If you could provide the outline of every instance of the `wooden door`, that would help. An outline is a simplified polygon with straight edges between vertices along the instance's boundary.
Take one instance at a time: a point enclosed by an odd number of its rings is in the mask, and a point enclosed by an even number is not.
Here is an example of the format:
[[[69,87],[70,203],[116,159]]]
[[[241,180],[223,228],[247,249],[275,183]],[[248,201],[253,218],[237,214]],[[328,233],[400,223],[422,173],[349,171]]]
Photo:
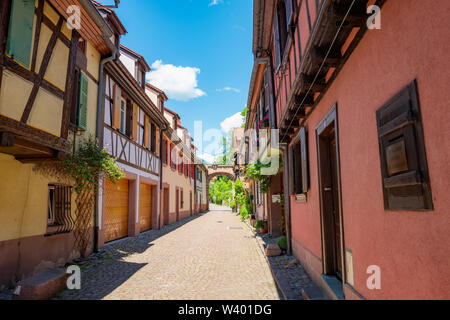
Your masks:
[[[152,225],[152,185],[142,184],[140,186],[139,216],[140,224],[140,232],[142,232],[150,230]]]
[[[338,175],[336,147],[335,131],[333,130],[331,134],[329,142],[330,156],[330,170],[331,174],[330,177],[332,200],[332,207],[331,207],[334,229],[335,257],[334,263],[336,267],[336,272],[339,277],[342,278],[342,265],[341,242],[341,222],[339,208],[339,200]]]
[[[163,190],[162,203],[162,213],[161,222],[161,226],[163,226],[165,225],[166,209],[167,204],[166,201],[166,195],[167,189],[164,188]]]
[[[128,236],[128,212],[129,200],[128,196],[129,188],[129,180],[123,179],[114,184],[107,178],[106,184],[104,202],[105,200],[104,224],[105,238],[105,242],[107,242],[126,237]]]
[[[338,152],[335,127],[333,123],[319,134],[318,141],[320,180],[322,227],[322,233],[324,264],[324,274],[334,275],[341,279],[343,271],[342,236],[342,231],[340,205],[340,192],[339,179]]]

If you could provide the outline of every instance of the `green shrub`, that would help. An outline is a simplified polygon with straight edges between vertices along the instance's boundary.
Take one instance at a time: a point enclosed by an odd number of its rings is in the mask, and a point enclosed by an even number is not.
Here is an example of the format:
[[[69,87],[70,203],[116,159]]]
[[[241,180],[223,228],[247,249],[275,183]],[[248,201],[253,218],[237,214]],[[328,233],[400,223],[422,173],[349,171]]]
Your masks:
[[[236,207],[236,201],[234,200],[233,199],[230,203],[230,208],[234,210]]]
[[[277,243],[280,248],[281,249],[285,251],[287,250],[287,238],[285,236],[281,236],[283,237],[278,238]]]
[[[240,213],[239,211],[242,221],[243,221],[247,220],[249,216],[249,213],[246,206],[242,206],[240,209]]]

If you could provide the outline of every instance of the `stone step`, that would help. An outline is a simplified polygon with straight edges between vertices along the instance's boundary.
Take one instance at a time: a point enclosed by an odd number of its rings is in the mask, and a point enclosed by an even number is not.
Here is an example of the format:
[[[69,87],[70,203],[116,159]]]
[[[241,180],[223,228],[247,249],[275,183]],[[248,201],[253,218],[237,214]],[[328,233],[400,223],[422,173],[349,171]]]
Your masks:
[[[313,287],[307,287],[302,289],[302,295],[304,300],[329,300],[328,298],[319,287],[315,286]]]
[[[67,284],[66,284],[69,274],[67,274],[65,269],[59,268],[61,269],[52,269],[41,272],[29,278],[23,280],[18,283],[14,291],[13,300],[47,300],[59,292],[67,288]]]

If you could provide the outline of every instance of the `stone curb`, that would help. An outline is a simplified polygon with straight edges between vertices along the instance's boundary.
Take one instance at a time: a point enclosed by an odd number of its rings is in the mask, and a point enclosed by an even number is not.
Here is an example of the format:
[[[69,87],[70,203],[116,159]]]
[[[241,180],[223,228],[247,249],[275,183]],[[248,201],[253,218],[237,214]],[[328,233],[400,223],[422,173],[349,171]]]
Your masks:
[[[254,230],[249,224],[247,219],[244,223],[248,229],[253,235],[259,249],[260,249],[260,253],[264,258],[271,272],[273,278],[277,286],[278,290],[282,293],[284,300],[288,300],[286,295],[279,282],[266,255],[265,253],[263,240],[257,234]]]

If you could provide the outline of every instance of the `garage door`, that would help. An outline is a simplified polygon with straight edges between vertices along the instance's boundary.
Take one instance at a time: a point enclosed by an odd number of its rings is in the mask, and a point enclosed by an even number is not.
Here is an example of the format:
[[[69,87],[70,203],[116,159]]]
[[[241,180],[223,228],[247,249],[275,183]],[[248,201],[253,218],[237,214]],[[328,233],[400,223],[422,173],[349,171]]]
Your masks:
[[[129,192],[129,180],[123,179],[114,184],[108,179],[106,185],[104,198],[105,204],[104,220],[105,236],[105,242],[123,238],[128,236],[128,208],[129,202],[128,198]]]
[[[140,230],[141,232],[151,230],[152,200],[152,186],[145,184],[141,184],[140,189],[140,203],[139,210]]]

